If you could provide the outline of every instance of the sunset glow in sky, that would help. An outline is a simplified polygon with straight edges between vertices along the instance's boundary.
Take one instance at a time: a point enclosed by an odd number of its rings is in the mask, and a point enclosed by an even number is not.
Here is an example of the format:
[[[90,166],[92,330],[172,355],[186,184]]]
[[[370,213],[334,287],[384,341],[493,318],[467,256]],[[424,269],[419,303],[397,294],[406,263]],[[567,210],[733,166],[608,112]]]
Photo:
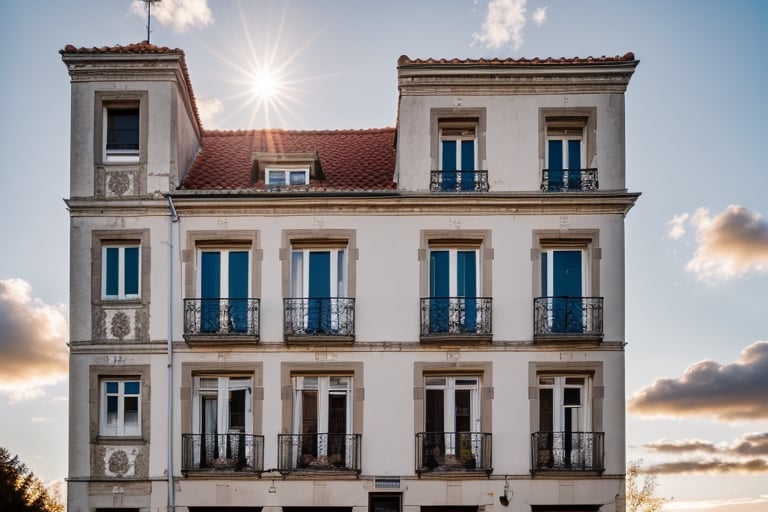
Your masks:
[[[627,457],[659,475],[657,494],[674,499],[665,509],[749,512],[768,511],[768,168],[765,157],[768,69],[765,60],[768,3],[743,0],[724,2],[701,0],[618,2],[614,0],[443,0],[439,1],[263,0],[163,0],[153,8],[151,43],[183,50],[205,129],[356,129],[395,126],[397,111],[396,62],[402,53],[412,58],[579,57],[633,53],[641,61],[626,93],[628,190],[643,194],[627,218]],[[0,3],[0,50],[4,67],[0,87],[1,134],[0,207],[4,229],[0,273],[0,444],[16,454],[46,483],[64,479],[67,473],[67,386],[68,216],[62,199],[69,195],[69,78],[58,51],[68,44],[91,47],[131,44],[146,39],[144,3],[127,0],[10,0]]]

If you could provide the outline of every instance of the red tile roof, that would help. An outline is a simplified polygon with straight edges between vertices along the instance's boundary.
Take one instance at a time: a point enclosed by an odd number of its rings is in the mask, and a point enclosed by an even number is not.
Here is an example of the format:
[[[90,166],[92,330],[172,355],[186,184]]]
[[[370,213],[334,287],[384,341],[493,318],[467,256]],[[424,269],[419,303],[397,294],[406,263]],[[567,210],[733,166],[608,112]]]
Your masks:
[[[313,131],[260,130],[244,131],[204,131],[201,151],[179,188],[195,190],[220,190],[265,189],[263,181],[254,182],[252,169],[254,153],[276,153],[280,154],[317,153],[323,175],[323,180],[312,180],[310,188],[314,190],[389,190],[397,188],[393,182],[395,162],[395,128],[363,130]]]
[[[501,59],[497,58],[489,59],[460,59],[456,58],[448,59],[437,59],[433,58],[421,59],[412,59],[405,55],[401,55],[398,61],[398,67],[410,65],[422,65],[426,64],[433,65],[437,64],[460,65],[497,65],[501,66],[518,65],[530,66],[543,65],[574,65],[629,62],[635,61],[635,55],[631,51],[621,56],[617,55],[612,57],[600,56],[602,57],[593,57],[591,56],[583,58],[577,57],[568,58],[564,57],[556,58],[551,57],[543,58],[509,58]]]
[[[128,55],[132,54],[139,55],[178,55],[182,72],[191,101],[196,123],[202,130],[202,125],[193,89],[183,50],[176,48],[160,47],[147,42],[146,40],[141,42],[125,45],[121,45],[85,48],[87,47],[82,47],[78,48],[72,45],[68,45],[63,49],[58,52],[63,56],[68,55]]]

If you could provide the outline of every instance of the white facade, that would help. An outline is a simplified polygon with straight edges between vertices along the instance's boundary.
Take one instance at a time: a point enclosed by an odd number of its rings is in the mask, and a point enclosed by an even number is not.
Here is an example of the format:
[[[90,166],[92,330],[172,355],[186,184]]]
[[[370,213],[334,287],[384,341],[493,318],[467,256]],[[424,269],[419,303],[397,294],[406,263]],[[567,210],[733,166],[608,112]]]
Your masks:
[[[625,454],[624,415],[624,218],[638,197],[625,187],[624,92],[637,63],[633,56],[546,64],[532,61],[414,61],[403,56],[398,64],[400,99],[392,189],[303,188],[276,194],[263,187],[215,190],[184,185],[195,158],[214,157],[198,121],[182,53],[147,45],[108,49],[63,49],[72,82],[70,439],[68,509],[73,512],[103,510],[251,511],[288,512],[320,506],[349,511],[426,512],[472,511],[623,510]],[[119,163],[104,156],[110,142],[128,157]],[[308,158],[295,154],[269,156],[284,165]],[[453,157],[466,164],[455,172],[448,168]]]

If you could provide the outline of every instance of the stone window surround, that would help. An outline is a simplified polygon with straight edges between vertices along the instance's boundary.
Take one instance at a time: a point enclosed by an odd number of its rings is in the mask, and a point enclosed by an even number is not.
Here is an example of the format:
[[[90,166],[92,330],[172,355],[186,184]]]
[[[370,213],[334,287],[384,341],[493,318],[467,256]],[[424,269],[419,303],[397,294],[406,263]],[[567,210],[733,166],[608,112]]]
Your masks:
[[[291,298],[291,251],[294,244],[330,248],[338,248],[347,247],[347,288],[346,297],[352,298],[356,297],[356,268],[359,252],[356,243],[356,231],[352,229],[305,229],[300,230],[283,230],[281,240],[281,247],[278,254],[282,265],[282,293],[284,298]]]
[[[150,301],[151,271],[150,233],[148,229],[140,229],[136,230],[92,230],[91,257],[91,296],[93,305],[140,304],[148,305]],[[102,285],[103,245],[114,244],[119,245],[127,245],[136,242],[140,248],[140,281],[139,298],[123,299],[102,299]]]
[[[567,107],[563,108],[539,108],[539,157],[542,169],[544,169],[546,164],[547,130],[548,125],[557,126],[558,119],[562,121],[572,117],[575,120],[583,119],[585,130],[584,136],[585,140],[585,160],[587,169],[595,166],[597,157],[596,146],[597,116],[597,107]]]
[[[96,165],[109,166],[128,166],[140,164],[146,164],[147,160],[149,116],[148,111],[148,90],[128,91],[96,91],[94,105],[94,161]],[[137,105],[139,110],[140,125],[139,130],[139,157],[138,162],[107,162],[105,152],[106,141],[105,137],[104,114],[105,108],[119,105]]]
[[[292,378],[297,375],[310,376],[320,376],[343,375],[352,377],[353,391],[352,434],[363,434],[363,404],[365,395],[363,386],[364,378],[363,362],[282,362],[280,375],[282,412],[281,419],[281,434],[293,434],[293,406],[294,391]]]
[[[593,432],[603,432],[604,382],[603,361],[567,362],[546,362],[528,361],[528,388],[530,428],[534,433],[539,431],[539,395],[538,378],[543,375],[562,376],[585,376],[591,379],[591,427]]]
[[[244,377],[252,377],[252,393],[253,435],[262,435],[264,389],[263,384],[263,363],[259,362],[181,362],[181,386],[179,392],[181,419],[181,433],[194,433],[193,416],[194,382],[194,377],[201,376],[221,377],[225,376]]]
[[[533,263],[532,280],[533,278],[532,288],[534,297],[540,297],[544,295],[541,289],[541,251],[548,248],[565,248],[582,249],[586,251],[586,261],[589,265],[587,274],[590,296],[596,297],[600,296],[600,263],[602,256],[602,251],[599,245],[599,229],[575,229],[566,231],[554,230],[534,230],[531,253],[531,259]]]
[[[477,156],[476,154],[477,165],[482,168],[487,158],[486,142],[487,124],[487,116],[486,109],[482,107],[474,108],[468,108],[456,107],[454,108],[436,108],[430,109],[430,148],[431,170],[437,170],[440,159],[440,122],[449,120],[452,121],[465,121],[476,123],[477,127],[476,140],[477,138]]]
[[[135,441],[143,443],[149,441],[150,421],[150,365],[91,365],[89,369],[89,401],[90,437],[92,444],[112,444],[116,442],[122,443]],[[141,382],[141,436],[105,436],[100,434],[100,424],[102,400],[102,381],[113,379],[118,380],[129,380],[133,377]]]
[[[424,432],[425,420],[424,416],[425,408],[425,378],[436,376],[476,376],[480,378],[480,432],[492,432],[492,401],[494,396],[492,362],[488,361],[470,362],[414,362],[414,386],[413,390],[414,406],[414,433]]]
[[[260,246],[259,232],[250,230],[195,230],[186,232],[186,245],[182,253],[182,262],[184,266],[184,298],[197,298],[199,293],[197,286],[196,272],[198,271],[197,251],[201,248],[229,248],[248,245],[251,255],[251,265],[250,269],[251,279],[250,288],[252,298],[259,298],[261,291],[261,262],[263,258],[263,252]]]
[[[429,278],[430,274],[429,267],[429,250],[432,244],[439,243],[440,247],[467,248],[473,247],[479,249],[478,260],[480,266],[479,293],[484,297],[492,297],[492,262],[494,258],[494,250],[492,246],[492,230],[420,230],[420,243],[418,251],[418,258],[420,270],[419,292],[421,297],[429,297]]]

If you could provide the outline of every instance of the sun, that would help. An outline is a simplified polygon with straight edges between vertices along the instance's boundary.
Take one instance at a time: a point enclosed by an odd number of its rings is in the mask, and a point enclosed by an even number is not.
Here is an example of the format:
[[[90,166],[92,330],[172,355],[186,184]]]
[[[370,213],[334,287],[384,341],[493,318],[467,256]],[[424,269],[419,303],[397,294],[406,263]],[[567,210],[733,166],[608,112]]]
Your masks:
[[[268,69],[260,69],[253,74],[252,78],[251,91],[255,99],[268,102],[278,97],[281,92],[281,82],[279,78],[275,73]]]

